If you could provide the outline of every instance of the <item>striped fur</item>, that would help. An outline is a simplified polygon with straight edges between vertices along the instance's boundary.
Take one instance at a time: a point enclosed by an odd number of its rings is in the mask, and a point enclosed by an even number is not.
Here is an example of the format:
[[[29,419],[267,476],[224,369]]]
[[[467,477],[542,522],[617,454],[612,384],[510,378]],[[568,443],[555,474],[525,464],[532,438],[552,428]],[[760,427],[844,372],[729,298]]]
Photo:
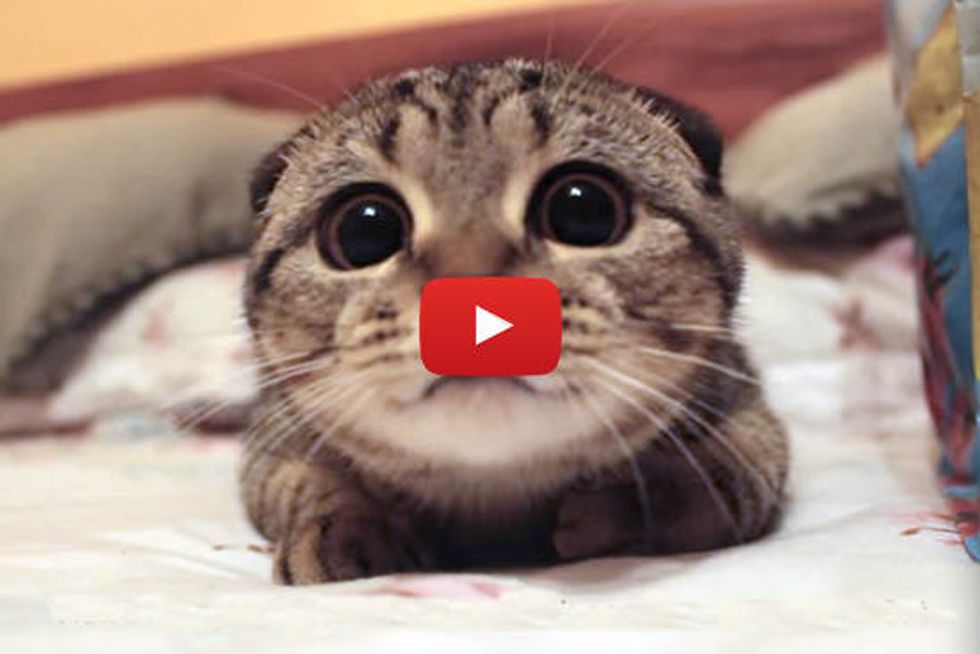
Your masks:
[[[253,248],[245,294],[248,320],[266,380],[262,413],[247,437],[241,477],[244,503],[256,528],[277,544],[275,575],[283,583],[310,583],[407,570],[564,560],[615,553],[688,551],[722,546],[757,538],[773,527],[779,514],[788,457],[784,432],[767,408],[732,325],[742,276],[736,223],[719,181],[721,143],[703,115],[659,94],[634,89],[599,74],[561,66],[512,60],[414,71],[372,82],[333,110],[317,116],[261,165],[252,191],[262,230]],[[420,289],[430,278],[463,275],[508,275],[551,278],[563,293],[563,358],[556,372],[543,377],[439,384],[418,360],[417,305]],[[536,183],[550,168],[571,160],[593,162],[618,172],[632,195],[632,228],[622,241],[608,247],[576,248],[538,240],[526,229],[527,208]],[[320,204],[347,184],[384,183],[402,195],[413,219],[410,247],[379,265],[349,272],[325,266],[313,242]]]

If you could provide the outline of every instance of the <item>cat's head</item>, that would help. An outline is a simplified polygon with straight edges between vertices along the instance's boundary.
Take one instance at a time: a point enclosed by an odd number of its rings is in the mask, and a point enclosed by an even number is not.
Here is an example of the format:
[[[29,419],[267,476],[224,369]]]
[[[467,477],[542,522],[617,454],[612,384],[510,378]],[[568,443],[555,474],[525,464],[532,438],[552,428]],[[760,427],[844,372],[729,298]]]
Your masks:
[[[320,114],[261,164],[251,190],[262,228],[253,249],[246,291],[247,314],[259,355],[284,398],[309,424],[339,444],[353,438],[415,459],[489,466],[563,455],[586,448],[618,451],[614,431],[634,442],[643,424],[650,435],[672,421],[697,388],[698,376],[714,345],[726,337],[742,274],[734,221],[720,185],[721,141],[706,117],[667,97],[560,64],[513,61],[421,69],[370,83],[333,110]],[[476,276],[548,277],[561,289],[564,322],[561,362],[550,376],[458,382],[428,373],[419,359],[418,314],[421,288],[434,277]]]

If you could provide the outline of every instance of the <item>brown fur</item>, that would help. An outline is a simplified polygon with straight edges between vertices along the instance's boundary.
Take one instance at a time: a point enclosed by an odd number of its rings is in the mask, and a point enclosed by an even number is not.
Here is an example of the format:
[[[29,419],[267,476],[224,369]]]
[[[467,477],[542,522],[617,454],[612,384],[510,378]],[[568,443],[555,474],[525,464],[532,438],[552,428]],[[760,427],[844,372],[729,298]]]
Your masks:
[[[397,571],[575,559],[605,554],[701,550],[751,540],[772,528],[779,514],[788,455],[783,429],[767,408],[732,326],[742,272],[735,219],[719,184],[720,143],[705,116],[663,96],[631,88],[603,76],[558,65],[508,61],[419,70],[372,82],[336,109],[318,116],[263,164],[252,190],[263,228],[253,249],[246,294],[247,316],[267,380],[263,412],[247,438],[241,485],[248,514],[261,533],[277,543],[276,577],[285,583],[313,583]],[[437,387],[418,361],[417,304],[421,286],[434,276],[507,275],[551,278],[563,293],[563,358],[555,373],[518,384],[496,379]],[[588,161],[618,172],[632,197],[632,227],[620,243],[581,249],[540,240],[526,229],[527,206],[542,175],[566,161]],[[399,193],[412,213],[410,244],[379,265],[346,271],[329,268],[314,245],[319,206],[347,184],[383,183]]]

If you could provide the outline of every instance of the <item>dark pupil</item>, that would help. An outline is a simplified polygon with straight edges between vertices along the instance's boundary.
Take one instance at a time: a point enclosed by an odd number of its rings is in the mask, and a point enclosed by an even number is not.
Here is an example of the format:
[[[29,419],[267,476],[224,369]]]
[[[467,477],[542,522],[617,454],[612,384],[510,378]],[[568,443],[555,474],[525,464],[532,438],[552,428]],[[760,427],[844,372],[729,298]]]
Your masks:
[[[377,263],[389,257],[402,247],[403,239],[403,227],[400,214],[396,209],[382,202],[368,200],[356,204],[347,210],[341,218],[337,234],[339,246],[344,257],[351,266],[362,267]]]
[[[555,190],[546,209],[548,223],[555,239],[566,244],[584,246],[604,244],[612,237],[616,223],[616,205],[607,190],[596,184],[586,180],[574,180],[563,184]]]

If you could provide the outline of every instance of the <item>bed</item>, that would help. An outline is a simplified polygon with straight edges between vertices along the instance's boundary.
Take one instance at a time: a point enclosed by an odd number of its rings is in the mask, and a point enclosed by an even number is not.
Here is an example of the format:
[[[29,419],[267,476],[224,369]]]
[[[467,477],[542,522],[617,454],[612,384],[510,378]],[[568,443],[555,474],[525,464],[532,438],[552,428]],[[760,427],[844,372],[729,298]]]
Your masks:
[[[218,388],[234,401],[222,379],[246,375],[235,363],[241,335],[235,305],[241,260],[216,262],[169,275],[143,293],[100,334],[86,362],[60,393],[43,406],[51,425],[88,424],[85,429],[0,443],[0,520],[5,538],[0,543],[0,642],[6,652],[84,649],[151,652],[237,651],[241,652],[370,651],[497,651],[501,648],[565,647],[577,652],[610,646],[624,652],[647,652],[672,645],[690,651],[917,651],[951,651],[969,641],[969,610],[980,576],[960,546],[935,480],[931,431],[920,387],[908,241],[898,238],[833,275],[784,269],[757,255],[751,258],[744,326],[776,409],[791,427],[794,463],[789,511],[779,532],[759,542],[718,552],[659,558],[611,558],[545,569],[484,571],[454,575],[407,575],[316,587],[288,588],[271,584],[269,548],[248,526],[237,501],[234,475],[238,448],[233,437],[179,430],[167,416],[193,376],[197,396],[214,398]],[[191,346],[220,332],[223,353],[202,372]],[[153,380],[134,387],[132,370],[152,369],[162,357],[172,361]],[[160,315],[178,316],[195,301],[211,308],[192,323]],[[120,409],[119,394],[129,393],[128,409]],[[809,327],[806,339],[798,336],[800,320]]]
[[[103,322],[78,365],[55,393],[0,397],[0,651],[21,653],[78,650],[150,654],[176,652],[465,651],[535,650],[648,652],[669,648],[690,652],[973,651],[980,570],[964,553],[934,473],[937,451],[921,387],[911,242],[901,235],[859,255],[824,255],[821,265],[804,268],[761,247],[751,251],[741,326],[772,402],[790,429],[793,457],[788,510],[780,529],[761,541],[717,552],[657,558],[611,558],[541,569],[485,570],[449,575],[403,575],[299,589],[272,584],[270,550],[246,521],[236,496],[237,432],[245,424],[255,392],[238,300],[244,261],[234,256],[168,272]],[[876,0],[796,3],[809,19],[787,10],[788,0],[755,0],[752,15],[730,1],[665,2],[641,5],[644,20],[611,22],[608,35],[588,61],[599,62],[638,25],[654,29],[640,49],[606,61],[613,74],[660,86],[715,112],[727,134],[734,135],[767,105],[881,47],[880,5]],[[296,98],[255,82],[264,76],[328,99],[321,60],[348,60],[349,40],[333,40],[199,62],[189,62],[0,91],[0,120],[175,95],[219,94],[252,104],[297,109]],[[508,18],[451,27],[461,38],[446,41],[446,26],[363,38],[362,73],[383,71],[410,51],[412,60],[442,61],[470,53],[540,54],[550,20],[559,24],[556,53],[576,58],[610,15],[609,6],[536,16],[535,23]],[[679,59],[667,56],[682,39],[690,45]],[[140,283],[174,266],[154,268]],[[244,76],[215,72],[232,65]]]

